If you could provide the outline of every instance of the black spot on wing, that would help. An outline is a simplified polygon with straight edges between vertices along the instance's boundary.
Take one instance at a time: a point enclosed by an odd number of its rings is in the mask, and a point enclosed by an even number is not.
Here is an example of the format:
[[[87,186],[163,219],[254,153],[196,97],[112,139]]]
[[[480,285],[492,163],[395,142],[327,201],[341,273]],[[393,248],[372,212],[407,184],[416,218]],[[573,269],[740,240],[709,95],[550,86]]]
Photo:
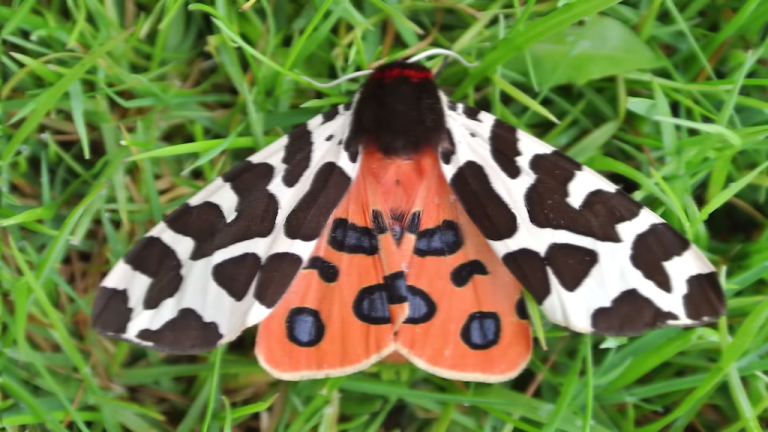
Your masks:
[[[295,307],[288,312],[285,323],[286,327],[286,335],[289,341],[300,347],[308,348],[316,346],[322,341],[325,331],[325,326],[317,310],[306,307]]]
[[[463,113],[468,119],[480,122],[479,118],[479,115],[481,112],[478,108],[469,106],[464,104],[463,109]]]
[[[254,294],[256,300],[265,307],[270,309],[274,307],[292,283],[302,264],[302,258],[295,254],[286,252],[278,252],[268,256],[262,266],[259,273]]]
[[[339,270],[336,265],[319,256],[313,256],[308,262],[304,269],[309,269],[316,270],[321,280],[326,283],[333,283],[337,281],[339,274]]]
[[[389,307],[388,294],[390,289],[388,285],[383,283],[363,287],[357,294],[352,305],[354,315],[362,322],[371,325],[378,325],[391,324],[391,320],[389,312]]]
[[[159,238],[151,236],[141,238],[134,247],[123,258],[124,262],[138,272],[152,279],[143,301],[143,307],[148,310],[155,309],[164,301],[173,297],[179,290],[182,284],[181,263],[174,250]]]
[[[169,320],[156,330],[146,329],[140,331],[137,335],[138,339],[157,345],[157,349],[178,354],[191,354],[209,350],[215,347],[223,337],[216,323],[205,321],[201,315],[191,308],[181,308],[175,317]]]
[[[334,106],[329,110],[323,113],[322,116],[322,120],[323,118],[322,124],[324,124],[329,122],[336,118],[340,111],[338,106]]]
[[[445,219],[440,225],[419,231],[416,235],[416,240],[414,250],[414,254],[419,257],[436,256],[449,256],[460,250],[463,245],[463,241],[462,234],[457,223],[451,220]]]
[[[286,218],[284,229],[286,235],[289,239],[307,241],[316,240],[320,235],[334,209],[336,208],[349,187],[351,180],[341,167],[332,162],[327,162],[318,169],[308,189]]]
[[[388,298],[388,302],[390,305],[401,304],[407,302],[409,298],[409,288],[406,283],[405,275],[405,271],[398,271],[384,276],[384,282],[387,287]]]
[[[230,185],[238,200],[235,208],[236,216],[228,222],[220,207],[213,202],[204,202],[194,206],[183,204],[165,219],[165,223],[171,230],[194,240],[195,245],[189,259],[198,260],[211,256],[214,252],[242,241],[270,236],[274,228],[278,211],[277,199],[266,188],[275,173],[271,164],[263,163],[254,164],[249,161],[244,161],[222,176],[222,180]]]
[[[569,184],[581,168],[580,164],[557,150],[547,154],[538,154],[531,159],[530,168],[536,175],[536,179],[526,193],[525,198],[531,223],[540,228],[548,228],[568,231],[577,234],[586,236],[602,241],[617,242],[621,241],[616,230],[618,224],[633,219],[639,215],[642,206],[621,191],[610,192],[603,190],[596,190],[588,194],[578,210],[567,202]]]
[[[488,271],[484,264],[479,260],[475,259],[460,264],[451,271],[450,278],[453,285],[459,288],[466,286],[475,275],[489,275]]]
[[[385,221],[383,213],[379,210],[375,209],[371,211],[371,217],[373,228],[375,234],[380,235],[388,232],[387,222]]]
[[[285,147],[282,162],[285,166],[282,178],[283,184],[289,188],[295,186],[310,165],[312,149],[312,144],[311,133],[308,128],[307,124],[303,124],[292,131],[288,136],[288,141]]]
[[[483,167],[473,161],[468,161],[457,170],[451,178],[450,185],[473,223],[477,226],[486,239],[493,240],[502,240],[510,238],[517,232],[517,220],[516,216],[509,207],[493,188]]]
[[[511,179],[515,179],[519,176],[521,171],[515,159],[521,155],[518,145],[518,130],[515,128],[499,120],[495,120],[491,129],[490,140],[491,156],[502,171]]]
[[[516,313],[519,319],[524,320],[529,320],[530,317],[524,296],[521,294],[517,300],[515,306]]]
[[[564,243],[553,243],[548,248],[545,255],[545,261],[550,267],[563,288],[571,292],[575,291],[585,280],[598,261],[598,255],[594,250],[584,247],[576,245]]]
[[[639,234],[635,239],[632,245],[632,252],[630,259],[632,265],[640,271],[646,279],[650,280],[660,289],[666,292],[671,292],[671,282],[668,274],[664,267],[663,263],[684,253],[690,246],[689,241],[666,223],[659,223],[650,226],[647,230]]]
[[[623,292],[613,300],[610,306],[596,309],[592,315],[592,327],[596,333],[618,336],[630,336],[637,335],[648,329],[658,327],[670,321],[677,320],[677,316],[673,313],[661,310],[653,301],[644,296],[637,290],[633,288]]]
[[[417,287],[408,284],[406,288],[408,300],[408,316],[403,322],[403,324],[407,324],[416,325],[425,323],[431,320],[434,316],[437,310],[436,302],[423,290]]]
[[[421,222],[421,211],[415,211],[410,214],[406,227],[406,232],[413,234],[417,234],[420,228]]]
[[[128,305],[128,296],[126,290],[115,289],[102,286],[98,291],[92,307],[93,324],[97,331],[101,333],[116,334],[125,334],[131,316],[132,310]]]
[[[448,130],[446,133],[446,139],[438,146],[439,155],[441,162],[445,165],[449,165],[451,162],[456,150],[456,146],[455,141],[452,134]]]
[[[357,225],[343,218],[338,218],[333,221],[331,226],[328,238],[328,243],[330,247],[337,251],[344,253],[354,254],[375,255],[378,251],[378,243],[376,235],[372,228]]]
[[[487,350],[498,344],[500,339],[501,327],[500,319],[497,313],[484,311],[470,313],[462,327],[460,335],[462,341],[472,350]]]
[[[721,287],[715,272],[693,275],[687,279],[687,291],[683,298],[683,302],[686,315],[690,320],[697,321],[710,321],[715,319],[725,313],[725,298]]]
[[[214,265],[212,271],[212,275],[215,282],[233,299],[240,301],[244,299],[251,285],[255,280],[261,266],[261,259],[256,253],[244,253],[225,260]]]
[[[551,290],[549,282],[547,269],[545,259],[538,253],[529,249],[520,249],[515,251],[507,253],[502,257],[502,261],[512,274],[534,298],[538,304],[542,304],[550,294]]]

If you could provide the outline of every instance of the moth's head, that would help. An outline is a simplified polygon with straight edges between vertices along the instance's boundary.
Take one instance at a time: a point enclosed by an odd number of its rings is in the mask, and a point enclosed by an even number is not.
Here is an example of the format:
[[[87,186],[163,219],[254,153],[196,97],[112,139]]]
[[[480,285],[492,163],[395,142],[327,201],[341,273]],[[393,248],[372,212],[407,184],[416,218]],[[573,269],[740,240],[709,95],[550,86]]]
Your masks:
[[[395,61],[376,68],[363,86],[356,104],[353,119],[352,137],[362,144],[373,144],[384,154],[390,156],[406,156],[416,153],[427,146],[437,146],[445,133],[445,120],[438,89],[429,69],[419,64],[400,61]]]

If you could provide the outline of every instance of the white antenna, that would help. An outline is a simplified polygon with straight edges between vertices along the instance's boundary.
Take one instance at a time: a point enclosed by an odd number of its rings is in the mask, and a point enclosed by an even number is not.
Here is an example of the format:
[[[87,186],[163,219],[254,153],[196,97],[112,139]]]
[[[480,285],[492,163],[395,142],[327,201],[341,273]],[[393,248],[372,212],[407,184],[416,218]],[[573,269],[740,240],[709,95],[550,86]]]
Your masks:
[[[366,70],[354,72],[333,81],[328,83],[319,83],[303,75],[302,78],[311,83],[319,87],[325,88],[334,86],[340,83],[354,78],[371,74],[374,70]]]
[[[467,67],[473,67],[480,63],[477,62],[469,63],[465,59],[455,52],[445,49],[439,48],[435,48],[416,55],[406,60],[409,64],[434,55],[443,55],[451,57],[457,60]],[[305,80],[316,86],[324,88],[332,87],[342,82],[359,77],[371,74],[374,70],[365,70],[351,73],[328,83],[320,83],[305,76],[301,76]]]
[[[407,62],[412,63],[421,60],[421,59],[435,55],[443,55],[451,57],[457,60],[463,64],[468,67],[473,67],[479,64],[478,62],[469,63],[462,57],[458,54],[452,51],[445,49],[439,48],[435,48],[421,53],[414,56],[407,60]]]

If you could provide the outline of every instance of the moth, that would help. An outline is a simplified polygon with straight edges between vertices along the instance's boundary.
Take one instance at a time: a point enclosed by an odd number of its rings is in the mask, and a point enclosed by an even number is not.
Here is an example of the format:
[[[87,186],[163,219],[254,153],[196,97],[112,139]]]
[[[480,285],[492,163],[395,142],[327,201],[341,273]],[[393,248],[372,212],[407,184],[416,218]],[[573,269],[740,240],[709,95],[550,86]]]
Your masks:
[[[429,69],[410,61],[395,61],[376,68],[350,103],[324,112],[244,161],[200,191],[151,230],[114,267],[100,285],[93,307],[93,324],[98,333],[170,353],[199,353],[230,341],[247,328],[259,323],[255,352],[263,368],[279,379],[296,380],[345,375],[365,368],[392,353],[398,353],[422,369],[444,378],[496,383],[517,376],[530,358],[532,340],[522,289],[527,289],[550,321],[582,333],[631,336],[662,325],[689,326],[712,322],[725,312],[725,298],[715,270],[698,249],[663,220],[595,172],[534,137],[474,107],[451,101],[439,90]]]

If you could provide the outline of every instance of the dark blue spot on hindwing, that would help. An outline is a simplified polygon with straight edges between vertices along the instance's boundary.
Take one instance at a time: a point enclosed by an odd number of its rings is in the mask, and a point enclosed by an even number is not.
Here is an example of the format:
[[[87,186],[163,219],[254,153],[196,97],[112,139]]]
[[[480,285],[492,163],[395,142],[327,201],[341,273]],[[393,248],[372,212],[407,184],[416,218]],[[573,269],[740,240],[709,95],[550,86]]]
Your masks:
[[[406,303],[409,299],[409,293],[405,278],[405,271],[398,271],[385,276],[384,281],[388,289],[388,303],[391,305]]]
[[[388,299],[389,286],[384,283],[366,286],[360,290],[354,299],[352,307],[354,315],[362,322],[372,325],[378,325],[391,324]]]
[[[137,334],[137,338],[155,345],[154,348],[162,351],[180,354],[191,354],[209,350],[215,347],[223,337],[216,323],[205,321],[201,315],[191,308],[181,308],[176,316],[166,322],[156,330],[144,329]]]
[[[325,326],[318,311],[314,309],[306,307],[294,307],[288,312],[285,323],[286,329],[286,335],[290,342],[300,347],[307,348],[313,347],[317,345],[322,341],[325,331]]]
[[[235,210],[235,217],[228,222],[220,207],[215,203],[206,201],[194,206],[183,204],[163,220],[171,230],[194,240],[195,245],[189,259],[196,261],[210,256],[216,251],[237,243],[256,238],[268,237],[274,229],[278,211],[277,198],[266,189],[274,174],[274,168],[269,164],[244,161],[223,175],[222,180],[229,185],[238,198]]]
[[[312,241],[318,238],[325,227],[331,215],[347,191],[351,183],[351,179],[342,168],[332,162],[327,162],[318,169],[308,189],[286,218],[284,229],[286,237],[293,240]]]
[[[470,314],[463,325],[460,334],[461,339],[470,349],[477,350],[485,350],[491,348],[500,341],[501,325],[498,314],[494,312],[478,311]]]
[[[457,223],[451,220],[443,220],[441,224],[435,227],[422,230],[417,233],[414,254],[419,257],[436,256],[440,257],[449,256],[460,250],[463,245],[463,241],[462,234]]]
[[[488,271],[484,264],[479,260],[476,259],[460,264],[451,271],[450,278],[453,285],[460,288],[466,286],[475,275],[489,275]]]
[[[431,320],[435,314],[437,309],[436,304],[432,298],[423,290],[411,285],[407,285],[406,289],[408,298],[408,316],[403,322],[403,324],[411,324],[416,325],[425,323]]]
[[[357,225],[343,218],[337,218],[332,223],[328,238],[328,243],[330,247],[339,252],[353,254],[362,254],[370,256],[378,253],[378,241],[375,233],[371,228]]]
[[[326,283],[333,283],[337,281],[339,274],[339,270],[336,265],[319,256],[312,256],[304,268],[305,269],[309,269],[316,270],[321,280]]]

